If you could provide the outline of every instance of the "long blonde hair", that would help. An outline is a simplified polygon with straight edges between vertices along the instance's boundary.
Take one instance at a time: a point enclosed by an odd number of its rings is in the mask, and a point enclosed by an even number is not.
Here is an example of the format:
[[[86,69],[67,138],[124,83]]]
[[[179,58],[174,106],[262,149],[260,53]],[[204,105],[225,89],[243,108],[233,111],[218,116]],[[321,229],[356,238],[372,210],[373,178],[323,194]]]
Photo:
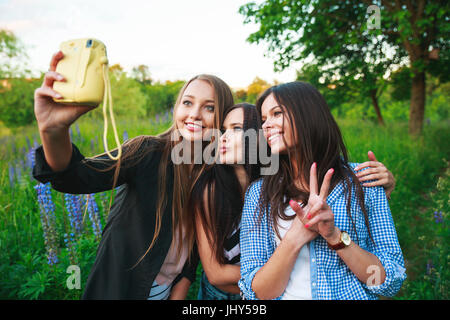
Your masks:
[[[113,190],[116,185],[120,169],[122,163],[129,165],[135,164],[144,158],[146,154],[157,149],[162,151],[161,159],[158,170],[158,194],[155,217],[156,217],[155,229],[152,240],[146,252],[142,255],[131,269],[135,268],[144,258],[153,247],[159,235],[161,228],[162,216],[167,205],[168,198],[166,194],[167,168],[171,161],[170,157],[172,149],[181,141],[172,137],[177,136],[177,129],[175,121],[168,130],[156,136],[139,136],[128,141],[124,145],[122,157],[112,166],[108,168],[109,170],[115,167],[115,171],[113,183]],[[186,206],[192,187],[204,170],[206,164],[194,165],[192,172],[189,172],[189,164],[174,164],[174,176],[172,202],[172,239],[178,233],[177,255],[180,257],[183,238],[186,242],[190,257],[195,240],[195,227],[194,220],[186,208]],[[205,74],[200,74],[187,81],[179,92],[174,108],[173,114],[175,115],[178,107],[180,104],[185,91],[189,84],[195,80],[200,80],[205,81],[213,87],[214,93],[214,129],[220,129],[224,119],[224,115],[227,109],[234,105],[234,101],[232,92],[228,85],[222,80],[216,76]],[[150,141],[154,143],[145,143]]]

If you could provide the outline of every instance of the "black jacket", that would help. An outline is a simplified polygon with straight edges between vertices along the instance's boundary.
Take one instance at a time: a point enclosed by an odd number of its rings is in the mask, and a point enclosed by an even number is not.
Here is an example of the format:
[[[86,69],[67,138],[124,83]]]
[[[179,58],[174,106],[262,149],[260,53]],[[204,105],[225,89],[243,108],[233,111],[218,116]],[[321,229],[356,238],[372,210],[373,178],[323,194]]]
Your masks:
[[[134,269],[129,270],[147,250],[153,237],[155,229],[155,218],[158,190],[158,169],[162,152],[158,150],[149,152],[140,162],[132,166],[123,165],[120,171],[117,184],[121,186],[117,193],[102,234],[102,238],[97,251],[97,255],[86,284],[83,299],[146,299],[150,291],[152,284],[160,269],[170,248],[172,237],[172,222],[173,164],[170,160],[167,169],[167,205],[163,214],[160,233],[154,246],[145,257]],[[53,172],[46,162],[42,146],[36,149],[36,161],[33,170],[33,177],[43,183],[50,181],[53,188],[61,192],[75,194],[83,194],[94,193],[111,190],[113,181],[114,169],[104,172],[100,172],[90,167],[99,169],[104,168],[113,163],[106,154],[95,157],[104,159],[106,163],[100,163],[84,157],[74,144],[69,166],[62,172]],[[194,283],[198,257],[195,249],[190,263],[186,263],[182,272],[175,281],[185,277]],[[143,145],[156,142],[146,141]]]

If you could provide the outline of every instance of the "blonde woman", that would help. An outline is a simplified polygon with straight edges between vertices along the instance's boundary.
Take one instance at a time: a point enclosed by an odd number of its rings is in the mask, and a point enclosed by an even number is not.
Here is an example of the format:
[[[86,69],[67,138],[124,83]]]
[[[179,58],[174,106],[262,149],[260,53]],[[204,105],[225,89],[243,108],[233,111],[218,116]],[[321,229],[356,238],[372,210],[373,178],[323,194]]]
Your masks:
[[[220,79],[211,75],[199,75],[189,80],[180,91],[174,110],[173,123],[170,129],[157,136],[140,136],[124,143],[122,156],[118,161],[114,161],[104,154],[86,159],[70,140],[69,127],[83,114],[90,111],[92,107],[58,104],[52,100],[60,95],[53,88],[54,81],[64,81],[63,77],[55,72],[56,66],[63,57],[62,51],[52,57],[49,71],[45,76],[42,86],[35,91],[35,112],[42,143],[36,151],[36,164],[33,171],[34,177],[41,182],[50,182],[55,190],[76,194],[95,193],[121,186],[112,206],[83,295],[83,299],[181,299],[186,296],[190,283],[195,280],[196,258],[189,259],[195,241],[194,227],[187,211],[181,205],[186,201],[191,182],[200,171],[189,161],[174,165],[170,152],[180,143],[191,144],[204,139],[208,129],[220,128],[224,112],[234,104],[231,89]]]

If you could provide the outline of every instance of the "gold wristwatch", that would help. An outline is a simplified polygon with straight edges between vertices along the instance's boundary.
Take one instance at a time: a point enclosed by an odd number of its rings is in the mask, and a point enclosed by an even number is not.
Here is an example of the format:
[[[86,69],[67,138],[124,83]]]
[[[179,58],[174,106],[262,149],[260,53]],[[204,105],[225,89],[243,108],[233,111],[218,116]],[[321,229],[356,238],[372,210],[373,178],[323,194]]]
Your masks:
[[[350,245],[352,240],[351,239],[348,233],[344,231],[341,231],[340,238],[340,242],[336,244],[333,245],[327,242],[329,248],[333,250],[339,250],[349,246]]]

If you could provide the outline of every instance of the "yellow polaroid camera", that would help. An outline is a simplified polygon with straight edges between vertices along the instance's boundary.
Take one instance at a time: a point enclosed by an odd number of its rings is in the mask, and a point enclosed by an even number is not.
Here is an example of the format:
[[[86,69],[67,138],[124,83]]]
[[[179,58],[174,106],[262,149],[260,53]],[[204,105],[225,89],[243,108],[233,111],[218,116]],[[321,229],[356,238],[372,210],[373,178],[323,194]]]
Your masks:
[[[64,76],[66,80],[65,82],[54,82],[54,89],[62,95],[63,99],[54,99],[60,103],[66,103],[93,106],[97,106],[103,101],[105,85],[104,76],[104,68],[108,66],[108,62],[105,45],[97,39],[77,39],[64,42],[59,46],[64,55],[63,59],[57,65],[56,71]]]
[[[103,100],[104,130],[104,148],[109,157],[114,160],[118,160],[122,153],[122,148],[117,133],[113,112],[112,99],[108,69],[108,61],[106,51],[106,46],[100,41],[93,38],[85,38],[66,41],[60,44],[60,49],[65,56],[57,64],[56,71],[65,77],[66,81],[55,81],[53,88],[62,95],[62,99],[54,99],[55,102],[66,104],[84,105],[97,107]],[[108,151],[107,142],[107,129],[108,123],[106,110],[108,105],[115,138],[118,148],[118,153],[115,157]]]

